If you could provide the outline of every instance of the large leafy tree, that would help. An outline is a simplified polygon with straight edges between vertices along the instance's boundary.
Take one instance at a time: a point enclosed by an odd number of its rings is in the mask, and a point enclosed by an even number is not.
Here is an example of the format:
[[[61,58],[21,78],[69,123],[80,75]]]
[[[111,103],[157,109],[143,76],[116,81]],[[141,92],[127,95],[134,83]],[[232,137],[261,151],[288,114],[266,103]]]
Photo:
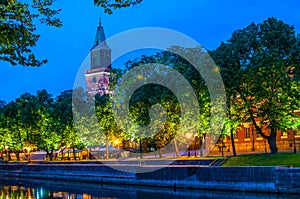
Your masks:
[[[183,121],[181,114],[181,106],[176,96],[170,90],[163,86],[154,84],[150,84],[143,87],[135,92],[131,101],[131,108],[132,114],[136,123],[142,126],[150,123],[149,111],[150,107],[156,104],[161,104],[167,112],[167,116],[166,121],[161,131],[154,135],[153,136],[154,142],[156,146],[155,148],[159,149],[165,146],[173,139],[176,153],[178,156],[177,144],[175,143],[180,140],[181,144],[187,143],[185,133],[189,132],[189,130],[196,127],[184,124],[190,124],[190,121]],[[151,74],[147,74],[148,77],[161,77],[157,74],[167,74],[167,71],[162,70],[155,66],[155,64],[163,64],[173,68],[177,71],[188,81],[197,97],[199,108],[199,123],[197,127],[198,132],[195,136],[199,136],[203,138],[205,134],[209,132],[211,115],[211,105],[210,98],[206,84],[204,80],[196,69],[185,59],[172,52],[177,52],[184,56],[193,58],[194,53],[203,50],[200,46],[194,49],[190,49],[174,46],[169,49],[171,51],[165,51],[159,52],[154,55],[147,56],[145,55],[134,60],[128,61],[125,65],[128,70],[144,64],[153,64],[153,69]],[[175,80],[178,84],[175,88],[181,88],[180,81]],[[178,133],[176,137],[181,137],[178,141],[172,138]],[[168,81],[168,78],[164,77],[161,82]],[[182,95],[186,91],[182,87]],[[181,128],[182,132],[178,132],[180,124]],[[203,141],[201,138],[200,145]]]
[[[225,136],[229,134],[232,144],[232,151],[234,156],[236,156],[236,153],[234,139],[234,132],[244,120],[245,115],[241,114],[242,110],[238,106],[238,97],[237,99],[238,94],[237,90],[239,89],[241,83],[242,77],[242,73],[237,71],[241,70],[238,58],[233,56],[234,51],[231,50],[230,44],[222,42],[220,46],[215,50],[209,52],[211,56],[217,65],[221,67],[221,72],[223,80],[225,85],[226,91],[226,103],[227,107],[226,112],[226,119],[224,127],[222,130],[222,136]]]
[[[96,137],[97,141],[101,143],[101,144],[105,144],[106,148],[106,158],[109,158],[108,149],[109,144],[115,140],[119,140],[126,139],[126,135],[123,134],[123,132],[118,126],[117,122],[114,117],[112,109],[112,104],[109,99],[110,95],[104,95],[102,96],[96,95],[96,101],[95,108],[98,124],[97,126],[99,127],[98,132]]]
[[[31,4],[26,3],[22,1],[16,0],[5,0],[0,2],[0,60],[6,61],[14,65],[20,64],[26,66],[39,66],[47,62],[46,60],[41,60],[37,59],[35,55],[32,51],[32,47],[34,47],[40,36],[36,32],[36,19],[39,19],[42,23],[46,23],[47,25],[59,27],[61,26],[61,21],[55,17],[59,12],[59,10],[50,9],[54,0],[32,0]]]
[[[216,63],[220,66],[228,95],[227,103],[231,105],[235,106],[235,110],[239,110],[239,114],[243,117],[244,122],[248,121],[252,122],[258,134],[267,139],[269,144],[271,153],[277,153],[276,138],[278,128],[283,131],[293,127],[293,118],[298,118],[294,111],[299,108],[299,82],[297,78],[299,75],[299,36],[296,35],[294,27],[274,18],[270,18],[259,24],[252,23],[243,29],[235,31],[227,42],[221,44],[212,54]],[[227,118],[232,119],[233,115],[229,113]]]
[[[2,0],[0,3],[0,60],[6,61],[13,65],[34,66],[40,66],[46,63],[47,59],[42,59],[36,58],[33,48],[36,44],[40,36],[35,29],[38,22],[51,26],[58,27],[62,26],[62,21],[56,16],[60,13],[61,9],[53,9],[53,4],[56,0],[30,0],[26,1],[16,0]],[[112,14],[114,9],[117,9],[139,4],[143,1],[141,0],[94,0],[94,4],[103,8],[105,13]]]
[[[54,101],[52,95],[50,94],[45,90],[40,90],[42,91],[37,91],[37,92],[35,96],[35,109],[33,110],[36,114],[35,123],[35,129],[32,133],[32,139],[37,147],[46,151],[47,156],[52,160],[53,159],[53,155],[54,149],[58,149],[58,144],[60,143],[61,137],[56,127],[58,124],[55,119],[54,116]]]
[[[16,156],[19,161],[19,154],[22,150],[23,145],[26,140],[26,132],[25,132],[21,117],[21,113],[19,104],[13,101],[4,106],[3,109],[3,120],[1,126],[2,124],[3,134],[3,143],[6,148],[6,152],[10,160],[10,153],[12,152],[16,153]]]

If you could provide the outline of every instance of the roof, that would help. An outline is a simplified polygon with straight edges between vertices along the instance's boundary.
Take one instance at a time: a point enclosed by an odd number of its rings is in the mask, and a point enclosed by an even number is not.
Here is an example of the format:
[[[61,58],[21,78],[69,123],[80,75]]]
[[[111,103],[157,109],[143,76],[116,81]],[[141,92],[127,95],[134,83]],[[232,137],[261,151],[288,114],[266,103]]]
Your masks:
[[[100,18],[99,25],[97,28],[97,32],[96,33],[94,45],[91,50],[98,49],[102,49],[111,50],[107,44],[106,41],[106,37],[104,31],[104,29],[101,22],[101,20]]]

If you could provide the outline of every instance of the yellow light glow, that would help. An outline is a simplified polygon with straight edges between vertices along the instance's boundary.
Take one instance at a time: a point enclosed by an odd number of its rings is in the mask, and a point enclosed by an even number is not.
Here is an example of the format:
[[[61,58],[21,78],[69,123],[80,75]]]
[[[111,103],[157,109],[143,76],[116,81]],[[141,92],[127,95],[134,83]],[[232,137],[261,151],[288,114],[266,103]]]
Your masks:
[[[192,138],[193,134],[189,132],[187,134],[186,132],[186,136],[188,139]]]
[[[115,140],[113,141],[114,145],[118,145],[119,144],[119,140]]]
[[[22,149],[27,150],[28,154],[30,152],[31,148],[29,147],[25,147]]]

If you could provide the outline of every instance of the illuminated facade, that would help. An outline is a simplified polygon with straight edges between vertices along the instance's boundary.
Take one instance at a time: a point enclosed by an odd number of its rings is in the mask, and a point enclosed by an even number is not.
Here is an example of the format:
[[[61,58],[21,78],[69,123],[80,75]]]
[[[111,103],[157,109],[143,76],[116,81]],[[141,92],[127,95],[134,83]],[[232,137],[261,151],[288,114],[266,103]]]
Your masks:
[[[86,80],[86,87],[89,94],[92,95],[99,94],[100,96],[108,93],[109,91],[109,80],[111,65],[111,50],[109,46],[107,45],[104,30],[100,20],[97,30],[94,45],[92,48],[90,52],[90,61],[91,65],[89,70],[87,70],[85,74]]]
[[[252,151],[259,152],[270,152],[269,147],[268,141],[256,132],[254,125],[251,123],[243,123],[237,130],[234,134],[234,141],[236,152],[254,152]],[[300,128],[293,130],[288,130],[284,131],[280,130],[276,130],[276,144],[279,151],[295,151],[293,150],[300,151]],[[221,151],[221,147],[223,146],[223,152],[232,152],[232,143],[230,136],[226,135],[226,137],[223,141],[218,143],[214,148],[213,151]],[[270,129],[265,127],[262,131],[266,135],[270,135]],[[300,111],[295,111],[295,113],[300,114]]]

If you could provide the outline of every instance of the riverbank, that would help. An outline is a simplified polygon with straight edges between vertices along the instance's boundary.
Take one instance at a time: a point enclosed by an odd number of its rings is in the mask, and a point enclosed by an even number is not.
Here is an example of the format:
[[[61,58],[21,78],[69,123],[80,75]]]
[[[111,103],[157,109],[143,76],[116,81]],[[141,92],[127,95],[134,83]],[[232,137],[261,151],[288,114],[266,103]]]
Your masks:
[[[146,167],[154,170],[160,165],[142,165],[138,166],[134,165],[113,165],[120,170],[116,170],[103,164],[65,164],[20,164],[0,165],[0,177],[19,179],[37,179],[58,181],[71,182],[83,182],[101,184],[113,184],[158,187],[168,187],[176,190],[177,188],[190,189],[203,189],[229,191],[264,192],[273,193],[287,193],[300,194],[300,169],[281,167],[213,167],[194,165],[171,165],[152,172],[142,173],[134,173]],[[125,169],[132,173],[119,171]]]

